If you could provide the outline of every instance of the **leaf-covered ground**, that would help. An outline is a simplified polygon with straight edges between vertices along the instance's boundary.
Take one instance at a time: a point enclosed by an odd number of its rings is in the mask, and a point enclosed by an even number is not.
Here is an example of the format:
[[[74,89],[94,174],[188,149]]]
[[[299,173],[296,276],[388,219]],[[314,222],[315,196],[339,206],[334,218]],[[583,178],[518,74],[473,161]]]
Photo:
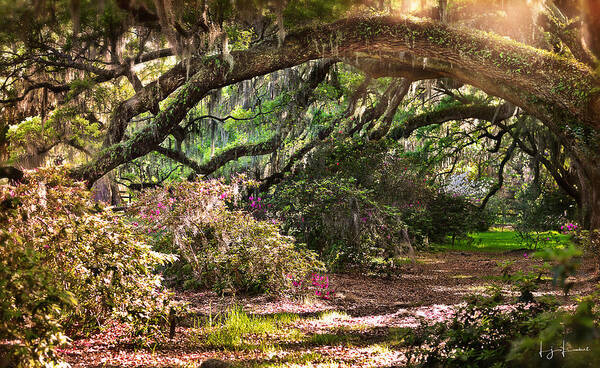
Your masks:
[[[454,306],[462,302],[466,295],[484,292],[490,283],[502,283],[500,262],[515,261],[509,272],[530,271],[534,265],[541,265],[543,261],[531,259],[523,250],[497,254],[470,252],[422,253],[416,263],[404,263],[397,272],[384,277],[366,274],[331,274],[331,282],[336,291],[336,296],[329,300],[295,300],[262,296],[250,297],[231,296],[220,297],[211,292],[193,292],[177,293],[177,297],[189,303],[191,313],[181,320],[174,339],[160,338],[155,340],[141,341],[127,338],[127,326],[116,324],[93,336],[75,338],[71,346],[60,351],[65,359],[76,367],[171,367],[176,366],[195,367],[208,358],[216,358],[230,362],[239,367],[398,367],[407,362],[399,340],[402,329],[417,327],[421,318],[431,321],[443,320],[451,314]],[[590,278],[594,267],[588,262],[583,262],[571,295],[590,292],[594,285]],[[538,294],[556,294],[563,302],[570,303],[572,296],[565,297],[552,283],[549,277],[544,276]],[[234,306],[240,306],[252,319],[243,322],[226,321],[227,312]],[[244,334],[237,333],[240,322],[247,325]]]

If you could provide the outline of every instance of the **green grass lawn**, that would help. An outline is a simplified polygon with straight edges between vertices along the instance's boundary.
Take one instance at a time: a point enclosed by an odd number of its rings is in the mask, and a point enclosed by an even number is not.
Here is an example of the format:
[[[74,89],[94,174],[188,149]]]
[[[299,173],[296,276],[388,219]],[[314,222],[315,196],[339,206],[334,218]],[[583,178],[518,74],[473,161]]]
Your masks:
[[[441,244],[433,244],[432,248],[436,250],[451,250],[472,251],[495,252],[501,252],[522,249],[562,248],[572,244],[569,236],[553,231],[549,231],[541,233],[533,234],[532,240],[528,242],[523,240],[515,231],[495,229],[490,230],[492,231],[473,233],[469,234],[467,238],[456,239],[453,247],[450,238],[447,238],[445,243]]]

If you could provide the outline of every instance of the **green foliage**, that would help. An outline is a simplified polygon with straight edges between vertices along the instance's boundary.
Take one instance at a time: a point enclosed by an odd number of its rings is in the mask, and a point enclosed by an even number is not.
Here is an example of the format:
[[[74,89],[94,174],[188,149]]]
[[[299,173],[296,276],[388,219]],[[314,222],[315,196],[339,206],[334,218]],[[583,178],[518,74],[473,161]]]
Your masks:
[[[485,211],[479,211],[467,201],[464,197],[456,195],[450,195],[443,193],[437,193],[426,205],[427,216],[430,220],[431,227],[425,230],[428,237],[433,241],[439,241],[444,239],[447,235],[451,236],[453,245],[455,238],[465,236],[468,232],[487,227],[483,216]]]
[[[259,339],[282,333],[282,327],[289,324],[297,319],[298,315],[288,314],[283,314],[268,316],[258,316],[246,314],[240,306],[234,306],[223,314],[219,314],[215,316],[211,315],[203,321],[196,321],[194,330],[190,338],[190,342],[194,345],[203,345],[210,348],[233,350],[252,349],[259,347],[265,347],[262,343],[258,344],[249,343],[250,338]],[[298,334],[298,332],[292,329],[291,334]]]
[[[317,20],[322,21],[333,20],[343,15],[345,11],[349,9],[353,2],[349,0],[294,0],[288,2],[284,12],[285,21],[293,24],[304,23],[304,22]]]
[[[163,187],[144,192],[132,209],[134,215],[139,217],[139,226],[143,231],[153,235],[156,243],[169,247],[182,255],[191,268],[194,277],[201,286],[212,288],[218,292],[277,293],[290,286],[288,275],[304,275],[320,267],[313,253],[295,246],[292,237],[281,235],[276,222],[257,220],[248,213],[232,208],[238,200],[239,183],[232,185],[227,185],[217,179],[209,181],[172,183]]]
[[[600,347],[600,316],[598,306],[599,294],[597,291],[580,299],[574,312],[561,310],[550,313],[546,313],[530,320],[528,324],[531,328],[531,334],[523,335],[513,340],[510,350],[506,357],[509,366],[532,367],[594,367],[600,365],[600,356],[597,352]]]
[[[370,258],[382,256],[396,256],[424,243],[425,238],[438,241],[449,235],[455,238],[473,230],[485,217],[462,196],[447,195],[429,184],[427,178],[420,173],[419,166],[412,163],[412,159],[392,142],[369,142],[358,140],[336,140],[323,146],[311,155],[303,171],[277,187],[271,201],[277,216],[281,219],[285,230],[321,253],[330,266],[341,267],[352,265],[366,266]]]
[[[451,320],[430,325],[424,324],[413,332],[409,332],[406,339],[412,347],[410,351],[411,358],[421,367],[502,367],[507,366],[503,363],[510,352],[512,341],[527,336],[537,333],[551,322],[550,316],[543,313],[553,309],[553,305],[544,302],[520,303],[506,305],[502,294],[497,290],[489,297],[472,297],[465,306],[459,307],[454,314]]]
[[[66,168],[46,169],[26,173],[27,183],[15,187],[2,186],[0,196],[0,202],[4,209],[0,215],[0,224],[2,224],[0,256],[0,321],[3,337],[20,341],[15,352],[22,360],[34,365],[47,365],[54,359],[53,348],[66,341],[63,332],[68,329],[98,326],[111,317],[119,317],[142,324],[158,315],[164,314],[168,302],[166,293],[160,288],[161,278],[152,272],[173,257],[152,251],[144,235],[118,215],[92,202],[90,194],[81,183],[75,183],[66,177]]]
[[[61,142],[69,142],[73,145],[83,147],[91,140],[99,138],[100,134],[98,123],[91,123],[87,120],[76,114],[68,108],[54,110],[49,116],[44,123],[40,116],[36,116],[27,118],[18,124],[10,127],[6,136],[10,146],[10,152],[13,157],[26,154],[30,155],[34,155],[40,152],[44,152]]]
[[[408,201],[419,202],[405,177],[406,163],[399,154],[390,150],[385,142],[343,141],[336,140],[323,146],[311,155],[303,172],[277,187],[271,202],[286,231],[292,234],[311,248],[320,252],[331,267],[344,267],[352,265],[366,266],[370,257],[395,254],[406,241],[406,226],[399,211],[400,204],[408,205]]]
[[[403,226],[398,213],[393,208],[384,206],[372,200],[370,191],[357,187],[355,180],[342,178],[324,178],[319,180],[301,179],[288,182],[277,191],[273,204],[280,209],[279,214],[283,222],[283,229],[294,236],[300,241],[306,243],[310,249],[319,251],[330,266],[359,265],[367,261],[370,256],[377,256],[379,249],[390,249],[401,232]]]
[[[563,249],[545,249],[541,252],[535,254],[547,261],[551,262],[552,266],[553,283],[563,289],[565,296],[573,285],[573,283],[568,281],[569,277],[574,276],[580,262],[580,257],[583,253],[572,245]]]
[[[599,356],[595,352],[600,346],[600,316],[598,306],[600,293],[596,291],[590,295],[578,299],[576,309],[558,308],[557,300],[551,296],[534,297],[533,293],[536,289],[541,273],[536,278],[536,272],[544,272],[548,267],[544,266],[535,272],[510,274],[511,263],[503,263],[505,280],[513,284],[518,296],[512,300],[507,298],[501,288],[495,285],[490,288],[486,296],[473,296],[468,298],[466,305],[459,306],[450,320],[431,324],[425,323],[414,331],[405,333],[404,340],[411,348],[411,358],[417,366],[428,367],[562,367],[597,366]],[[543,256],[554,263],[553,271],[556,277],[564,277],[573,273],[573,258],[580,254],[574,249],[546,251]]]
[[[544,190],[536,189],[534,185],[529,185],[518,193],[513,203],[514,211],[518,214],[514,226],[521,238],[523,243],[531,248],[535,248],[548,236],[544,236],[543,232],[550,230],[558,230],[561,225],[569,218],[564,215],[574,216],[573,211],[575,207],[574,200],[556,188],[552,190],[542,189]]]
[[[600,230],[583,230],[579,227],[576,227],[574,231],[571,234],[573,239],[585,253],[587,256],[591,257],[597,261],[600,260]]]
[[[18,361],[25,365],[34,366],[46,366],[51,364],[55,361],[54,348],[69,342],[60,323],[61,316],[75,308],[76,304],[73,294],[66,290],[56,283],[53,272],[45,268],[39,267],[42,256],[21,238],[2,229],[0,236],[0,253],[2,257],[0,261],[0,339],[20,339],[20,344],[15,350],[8,353],[5,359]]]

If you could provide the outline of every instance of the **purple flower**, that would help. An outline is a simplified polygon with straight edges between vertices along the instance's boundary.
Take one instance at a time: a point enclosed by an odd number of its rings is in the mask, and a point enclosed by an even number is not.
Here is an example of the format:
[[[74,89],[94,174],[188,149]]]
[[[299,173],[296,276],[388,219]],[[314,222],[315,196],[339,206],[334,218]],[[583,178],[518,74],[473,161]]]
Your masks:
[[[527,253],[524,253],[524,258],[528,259],[528,257],[529,257]]]

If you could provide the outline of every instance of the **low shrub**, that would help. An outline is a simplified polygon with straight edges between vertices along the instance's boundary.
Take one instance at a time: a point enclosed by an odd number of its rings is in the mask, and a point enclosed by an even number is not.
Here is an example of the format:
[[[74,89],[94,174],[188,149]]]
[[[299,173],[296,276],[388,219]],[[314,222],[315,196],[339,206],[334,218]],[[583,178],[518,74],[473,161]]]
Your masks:
[[[413,366],[426,367],[596,367],[600,362],[600,355],[596,354],[600,346],[600,290],[579,299],[575,308],[560,308],[554,296],[534,296],[541,274],[549,268],[549,264],[530,273],[518,272],[512,275],[505,273],[505,280],[514,285],[517,296],[513,298],[507,297],[499,286],[491,287],[487,296],[471,296],[466,303],[458,308],[450,320],[431,324],[424,322],[414,331],[405,332],[403,342],[410,346],[410,360]],[[555,285],[565,289],[565,279],[575,271],[574,263],[580,254],[575,248],[569,248],[564,250],[548,250],[535,254],[551,262]],[[511,264],[505,263],[503,268],[508,269]]]
[[[279,187],[272,201],[285,231],[304,243],[311,249],[318,251],[329,266],[333,269],[346,267],[352,265],[364,266],[370,258],[382,255],[384,253],[395,254],[394,248],[403,243],[403,231],[406,227],[402,221],[399,211],[391,206],[387,206],[374,200],[372,191],[361,188],[354,179],[335,178],[309,179],[305,178],[287,182]]]
[[[0,225],[0,331],[1,337],[19,341],[14,353],[20,361],[36,366],[48,365],[55,361],[54,348],[66,341],[65,331],[97,327],[111,317],[119,317],[142,324],[165,313],[168,301],[167,295],[161,287],[161,278],[152,272],[160,265],[170,261],[173,257],[153,251],[143,235],[125,219],[91,200],[91,194],[82,183],[76,183],[67,178],[66,169],[62,167],[26,172],[24,183],[16,186],[2,186],[0,193]]]
[[[551,315],[543,313],[553,309],[553,305],[543,302],[517,303],[513,304],[506,301],[501,294],[497,292],[490,297],[475,296],[470,299],[467,304],[459,308],[449,321],[432,324],[425,323],[414,331],[408,332],[405,341],[411,346],[410,353],[410,360],[418,367],[503,367],[507,366],[505,362],[511,350],[512,342],[525,336],[536,335],[551,322]]]
[[[268,292],[272,293],[279,292],[289,287],[288,274],[306,274],[321,267],[314,253],[295,246],[293,237],[281,235],[277,222],[257,220],[248,213],[235,209],[234,205],[238,200],[239,182],[229,186],[218,180],[175,183],[144,192],[137,203],[132,207],[132,214],[138,217],[136,224],[145,232],[154,237],[154,241],[162,246],[176,250],[190,266],[193,275],[200,286],[212,288],[219,293],[229,292],[259,293]]]

